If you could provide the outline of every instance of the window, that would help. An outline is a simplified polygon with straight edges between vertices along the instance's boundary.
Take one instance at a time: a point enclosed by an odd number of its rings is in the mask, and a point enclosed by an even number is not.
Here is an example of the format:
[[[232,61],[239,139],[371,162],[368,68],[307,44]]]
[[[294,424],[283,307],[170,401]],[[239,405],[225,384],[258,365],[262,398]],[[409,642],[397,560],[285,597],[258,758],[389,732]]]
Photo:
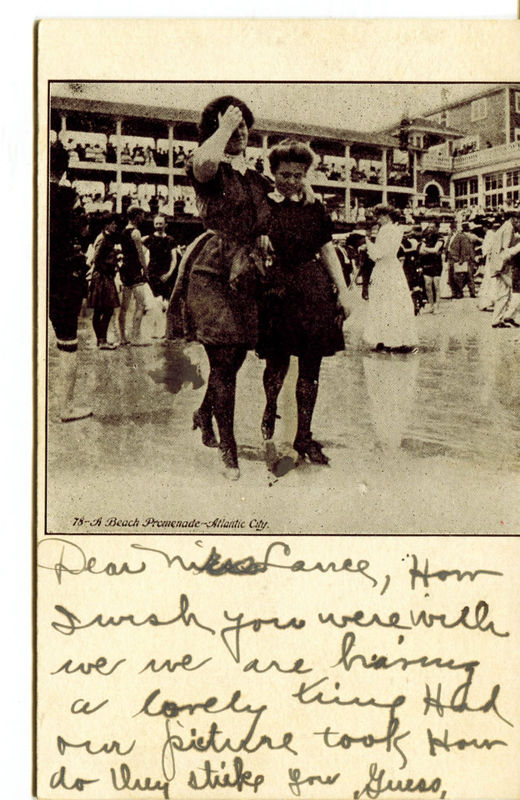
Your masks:
[[[520,142],[520,128],[515,128],[514,131],[514,141],[516,142]],[[517,94],[520,96],[520,93]]]
[[[520,198],[520,168],[506,173],[506,187],[507,185],[506,199],[508,203],[516,203]]]
[[[516,113],[520,113],[520,92],[515,92],[515,111]]]
[[[486,208],[495,208],[503,204],[504,200],[503,185],[504,187],[504,177],[502,173],[494,173],[484,176],[485,194],[485,204]],[[513,180],[513,176],[515,171],[511,171],[511,180]],[[508,182],[509,178],[505,180]]]
[[[455,182],[455,197],[459,197],[467,195],[468,184],[467,180],[459,180]]]
[[[487,116],[487,98],[484,97],[477,100],[472,101],[471,106],[471,121],[477,121],[485,119]]]
[[[474,178],[459,180],[455,181],[455,205],[456,209],[464,208],[470,206],[474,206],[478,205],[478,177],[472,177]]]
[[[494,173],[496,174],[485,175],[485,192],[494,191],[502,188],[503,184],[503,177],[502,173]]]

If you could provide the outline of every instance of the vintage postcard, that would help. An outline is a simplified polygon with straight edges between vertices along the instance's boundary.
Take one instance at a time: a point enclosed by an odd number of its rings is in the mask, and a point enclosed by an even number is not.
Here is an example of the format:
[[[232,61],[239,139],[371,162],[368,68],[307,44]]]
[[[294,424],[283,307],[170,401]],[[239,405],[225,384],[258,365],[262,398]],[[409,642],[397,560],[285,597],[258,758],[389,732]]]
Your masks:
[[[518,23],[313,20],[46,20],[37,32],[37,337],[38,425],[36,529],[37,667],[35,782],[38,799],[266,798],[451,798],[455,800],[516,800],[519,796],[520,683],[513,669],[519,634],[519,593],[515,579],[520,533],[520,96]]]

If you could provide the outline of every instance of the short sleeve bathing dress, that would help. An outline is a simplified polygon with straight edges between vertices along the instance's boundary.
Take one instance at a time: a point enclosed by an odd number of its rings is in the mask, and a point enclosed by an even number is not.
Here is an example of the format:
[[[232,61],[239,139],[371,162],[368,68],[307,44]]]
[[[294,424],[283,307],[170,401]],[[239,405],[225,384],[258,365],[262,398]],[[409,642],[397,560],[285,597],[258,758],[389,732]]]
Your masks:
[[[312,353],[317,356],[329,356],[344,348],[341,311],[338,307],[336,289],[325,267],[319,257],[319,250],[332,239],[332,223],[323,206],[319,201],[307,204],[289,199],[277,202],[272,198],[270,239],[275,251],[275,261],[270,282],[266,283],[265,292],[260,307],[260,332],[257,353],[262,358],[281,353],[299,356]],[[277,193],[272,193],[270,197],[275,198]]]
[[[258,330],[258,275],[257,268],[259,253],[256,244],[257,237],[268,232],[269,212],[267,194],[272,187],[270,182],[258,172],[248,169],[243,174],[228,163],[222,161],[214,178],[206,183],[200,183],[194,178],[190,165],[187,170],[196,192],[199,212],[207,232],[197,242],[193,248],[191,262],[187,268],[189,273],[185,313],[186,336],[210,345],[243,345],[252,348],[256,345]]]

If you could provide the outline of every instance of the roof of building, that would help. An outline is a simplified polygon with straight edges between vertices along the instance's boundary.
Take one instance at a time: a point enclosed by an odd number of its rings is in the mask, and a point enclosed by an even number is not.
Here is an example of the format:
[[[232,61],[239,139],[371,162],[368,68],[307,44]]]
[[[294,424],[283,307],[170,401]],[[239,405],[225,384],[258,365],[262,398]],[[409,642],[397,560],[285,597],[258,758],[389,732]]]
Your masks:
[[[458,129],[447,127],[423,117],[417,117],[409,120],[408,131],[414,131],[431,132],[446,135],[453,138],[464,136],[464,132]],[[393,132],[398,133],[400,129],[401,125],[390,128],[389,133]]]
[[[520,90],[520,84],[516,83],[496,83],[492,84],[483,84],[487,87],[480,91],[456,101],[441,104],[426,112],[424,116],[416,119],[413,121],[422,120],[429,123],[431,117],[438,114],[443,111],[462,106],[472,102],[477,99],[502,91],[507,87]],[[400,126],[400,120],[392,126],[381,129],[381,133],[398,130]],[[452,129],[442,129],[445,130],[454,130]],[[437,124],[432,122],[432,125]]]
[[[198,123],[201,114],[197,111],[178,108],[154,106],[142,104],[114,102],[102,100],[90,100],[85,98],[59,95],[51,98],[51,108],[57,110],[83,112],[119,117],[155,119],[166,123],[173,122],[183,122]],[[275,120],[255,119],[254,131],[262,133],[280,133],[335,140],[347,143],[357,143],[382,147],[398,147],[397,139],[385,132],[377,133],[365,132],[293,122],[283,122]]]
[[[463,99],[440,105],[428,112],[428,117],[438,113],[444,110],[448,110],[452,108],[463,106],[477,99],[494,94],[507,88],[517,89],[520,90],[520,84],[516,83],[502,83],[498,84],[486,84],[486,88],[478,92]]]

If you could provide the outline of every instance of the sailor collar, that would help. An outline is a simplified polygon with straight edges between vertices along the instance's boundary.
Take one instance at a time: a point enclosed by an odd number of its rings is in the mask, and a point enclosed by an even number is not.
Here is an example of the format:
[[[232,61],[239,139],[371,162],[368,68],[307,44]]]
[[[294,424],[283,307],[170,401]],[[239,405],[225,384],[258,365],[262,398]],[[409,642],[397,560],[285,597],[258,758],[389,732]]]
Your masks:
[[[275,191],[269,193],[268,196],[270,199],[277,203],[283,203],[286,199],[292,202],[296,203],[301,201],[303,197],[303,194],[294,193],[289,197],[287,198],[280,192],[277,190],[273,190]]]

